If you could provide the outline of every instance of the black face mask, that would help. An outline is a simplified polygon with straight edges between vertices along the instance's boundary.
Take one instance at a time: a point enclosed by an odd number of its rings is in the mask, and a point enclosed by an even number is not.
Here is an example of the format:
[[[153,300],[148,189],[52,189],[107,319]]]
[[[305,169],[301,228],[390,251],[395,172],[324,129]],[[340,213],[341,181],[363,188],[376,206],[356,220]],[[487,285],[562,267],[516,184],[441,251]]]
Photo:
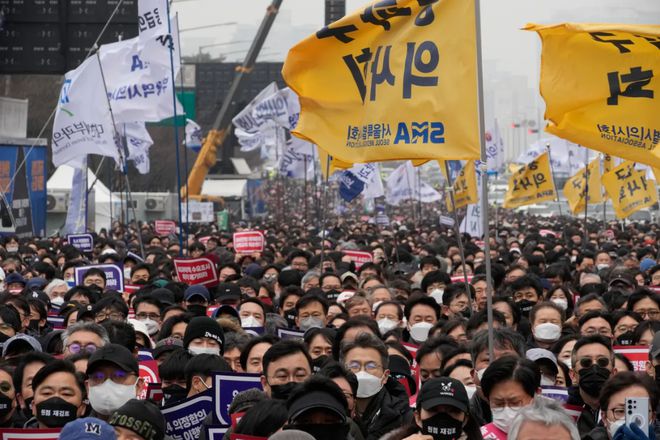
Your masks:
[[[202,305],[192,304],[193,305],[188,305],[187,308],[188,312],[192,314],[194,316],[206,316],[207,307]]]
[[[457,420],[445,413],[438,413],[432,417],[422,421],[422,435],[431,435],[434,440],[453,440],[457,439],[461,436],[463,427],[462,422]]]
[[[0,421],[5,421],[8,417],[9,415],[12,411],[12,405],[13,401],[9,397],[4,394],[0,393]]]
[[[326,355],[322,355],[317,358],[312,360],[312,367],[313,373],[316,373],[321,370],[322,367],[329,361],[329,357]]]
[[[516,305],[524,317],[528,317],[531,310],[536,304],[537,303],[529,300],[524,299],[516,303]]]
[[[35,333],[38,333],[40,329],[39,326],[40,321],[39,319],[35,319],[29,321],[28,329]]]
[[[603,386],[611,374],[610,370],[606,369],[595,364],[590,367],[581,369],[578,371],[579,375],[579,388],[591,397],[598,397]]]
[[[470,308],[469,307],[465,309],[460,311],[460,313],[463,317],[468,319],[470,318],[472,313]]]
[[[327,292],[325,292],[326,299],[331,302],[336,302],[337,299],[341,292],[336,290],[331,290]]]
[[[57,397],[52,397],[40,403],[36,407],[36,416],[37,420],[49,428],[57,428],[62,427],[69,422],[75,420],[77,417],[77,407],[61,398]]]
[[[270,385],[271,391],[271,397],[274,399],[287,400],[293,390],[298,384],[294,382],[289,382],[282,385]]]
[[[288,326],[291,328],[295,328],[296,324],[295,320],[297,315],[295,308],[292,308],[287,310],[283,311],[284,316],[287,321]]]
[[[347,423],[336,423],[334,424],[297,424],[285,425],[283,429],[286,430],[298,430],[303,431],[313,436],[317,440],[344,440],[348,438],[350,427]]]
[[[25,406],[20,409],[23,415],[26,419],[29,419],[33,417],[32,406],[31,406],[33,399],[33,397],[28,397],[30,398],[24,399],[24,402]]]
[[[172,385],[162,389],[163,393],[163,405],[167,405],[178,402],[185,399],[187,396],[187,390],[183,387],[179,385]]]
[[[618,345],[626,346],[633,345],[634,333],[633,331],[629,331],[622,334],[618,337],[617,338]]]
[[[10,337],[5,334],[1,332],[0,333],[0,343],[3,343],[7,341]]]

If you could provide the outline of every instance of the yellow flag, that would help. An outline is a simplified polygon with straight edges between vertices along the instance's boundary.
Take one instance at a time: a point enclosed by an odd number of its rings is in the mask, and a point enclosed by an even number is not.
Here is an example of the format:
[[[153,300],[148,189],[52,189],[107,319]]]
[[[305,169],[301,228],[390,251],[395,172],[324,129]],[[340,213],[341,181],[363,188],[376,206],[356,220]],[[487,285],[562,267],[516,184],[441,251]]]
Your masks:
[[[319,147],[316,149],[318,150],[320,165],[322,176],[326,179],[330,177],[335,171],[340,170],[347,169],[351,168],[354,164],[341,161],[335,158],[330,156],[326,151]]]
[[[643,208],[651,206],[657,202],[657,192],[655,186],[655,182],[651,180],[647,180],[645,171],[639,171],[634,168],[634,162],[626,161],[602,176],[602,182],[608,194],[612,200],[613,207],[618,218],[625,218],[637,211]]]
[[[392,2],[376,2],[340,19],[299,43],[289,51],[282,73],[285,81],[299,96],[301,107],[300,118],[294,134],[318,145],[333,157],[345,162],[361,163],[379,161],[417,159],[476,159],[480,158],[476,71],[476,36],[474,0],[439,0],[433,1],[400,0]]]
[[[545,118],[549,121],[546,131],[586,147],[626,159],[660,168],[660,117],[660,25],[584,24],[567,23],[548,26],[529,24],[524,29],[538,32],[543,42],[540,89],[546,104]]]
[[[455,209],[459,209],[470,204],[476,204],[478,201],[476,176],[475,161],[468,161],[462,169],[453,184]],[[446,199],[447,211],[453,212],[450,194],[447,194]]]
[[[585,196],[588,204],[601,203],[603,200],[601,186],[600,159],[596,158],[589,163],[588,167],[582,168],[574,175],[569,178],[564,185],[563,192],[568,201],[569,207],[574,214],[585,211]],[[588,182],[588,192],[586,187]]]
[[[545,152],[529,163],[516,171],[509,179],[509,185],[503,205],[504,208],[513,208],[517,207],[555,199],[555,192],[552,177],[549,158],[549,154]]]

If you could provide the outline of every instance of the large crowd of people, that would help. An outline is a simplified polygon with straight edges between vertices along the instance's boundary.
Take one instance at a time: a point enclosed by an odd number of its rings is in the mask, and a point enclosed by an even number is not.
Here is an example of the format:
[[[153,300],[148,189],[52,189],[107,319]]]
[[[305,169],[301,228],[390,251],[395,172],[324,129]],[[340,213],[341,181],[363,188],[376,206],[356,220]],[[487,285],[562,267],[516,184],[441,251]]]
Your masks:
[[[294,212],[285,222],[265,220],[255,225],[232,225],[233,231],[245,227],[264,231],[265,250],[245,256],[234,251],[232,233],[204,224],[180,238],[155,234],[153,224],[117,224],[94,235],[94,252],[84,253],[59,237],[26,239],[4,238],[0,247],[2,294],[0,298],[0,428],[58,428],[62,439],[164,439],[172,432],[162,410],[215,389],[214,372],[259,374],[261,386],[236,393],[227,410],[234,421],[225,434],[227,439],[253,438],[338,440],[545,439],[655,439],[660,371],[660,273],[657,224],[582,222],[566,218],[533,218],[506,211],[493,224],[490,236],[491,283],[486,277],[484,242],[420,216],[415,223],[377,224],[373,218],[331,218],[322,232]],[[188,285],[178,281],[173,259],[206,257],[217,266],[218,285]],[[109,289],[106,271],[92,267],[76,282],[76,268],[104,264],[118,265],[124,273],[124,291]],[[162,399],[140,373],[140,361],[146,352],[158,365]],[[646,346],[645,359],[631,361],[621,346]],[[198,423],[197,438],[208,439],[206,427],[218,424],[211,413]],[[631,399],[638,404],[645,424],[637,425],[628,406]],[[356,264],[349,251],[368,251],[373,261]],[[488,324],[489,283],[492,287],[492,329]]]

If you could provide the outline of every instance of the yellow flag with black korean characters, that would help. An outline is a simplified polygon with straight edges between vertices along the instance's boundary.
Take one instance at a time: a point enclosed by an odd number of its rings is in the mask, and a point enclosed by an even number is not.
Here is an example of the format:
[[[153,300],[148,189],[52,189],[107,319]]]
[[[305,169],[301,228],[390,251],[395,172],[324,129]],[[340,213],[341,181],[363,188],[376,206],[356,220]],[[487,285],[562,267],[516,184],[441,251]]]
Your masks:
[[[515,208],[517,207],[555,199],[555,192],[550,165],[549,154],[545,152],[532,161],[517,170],[509,179],[509,184],[503,205],[504,208]]]
[[[316,32],[290,49],[282,71],[283,79],[298,95],[301,106],[300,120],[292,133],[317,145],[338,160],[348,163],[361,163],[392,160],[475,159],[480,158],[480,147],[478,117],[476,35],[474,0],[393,0],[374,2]]]
[[[549,121],[546,131],[580,145],[628,160],[660,168],[660,61],[660,25],[592,24],[564,23],[551,25],[528,24],[524,30],[536,31],[542,39],[541,72],[540,90],[546,104],[545,118]]]
[[[475,161],[467,161],[460,171],[453,184],[454,204],[451,201],[451,194],[446,194],[446,205],[449,212],[453,212],[453,205],[458,209],[462,208],[470,204],[475,204],[478,202],[478,198]]]
[[[563,190],[564,195],[568,201],[569,207],[574,214],[585,211],[585,200],[587,204],[601,203],[603,201],[601,180],[600,163],[600,158],[597,157],[589,163],[588,167],[584,167],[566,181]]]
[[[641,209],[654,205],[658,201],[657,192],[654,180],[647,180],[645,171],[636,170],[634,162],[630,161],[626,161],[621,164],[602,176],[602,182],[606,190],[612,201],[613,208],[617,217],[621,219],[629,216],[633,213]]]

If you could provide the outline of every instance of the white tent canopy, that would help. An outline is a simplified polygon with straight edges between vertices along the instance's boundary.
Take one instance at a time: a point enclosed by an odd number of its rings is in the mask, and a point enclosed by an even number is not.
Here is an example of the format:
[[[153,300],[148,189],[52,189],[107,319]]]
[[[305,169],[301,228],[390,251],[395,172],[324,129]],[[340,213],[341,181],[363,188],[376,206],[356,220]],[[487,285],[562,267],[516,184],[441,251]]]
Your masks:
[[[94,182],[93,193],[94,207],[93,205],[91,211],[95,213],[95,229],[99,230],[102,228],[110,229],[111,225],[111,192],[100,180],[96,180],[95,174],[88,168],[87,181],[88,189]],[[66,165],[59,166],[47,182],[47,190],[51,189],[70,190],[71,188],[74,171],[73,167]]]
[[[245,197],[247,194],[247,179],[208,179],[203,182],[202,194],[210,196],[225,197]]]

